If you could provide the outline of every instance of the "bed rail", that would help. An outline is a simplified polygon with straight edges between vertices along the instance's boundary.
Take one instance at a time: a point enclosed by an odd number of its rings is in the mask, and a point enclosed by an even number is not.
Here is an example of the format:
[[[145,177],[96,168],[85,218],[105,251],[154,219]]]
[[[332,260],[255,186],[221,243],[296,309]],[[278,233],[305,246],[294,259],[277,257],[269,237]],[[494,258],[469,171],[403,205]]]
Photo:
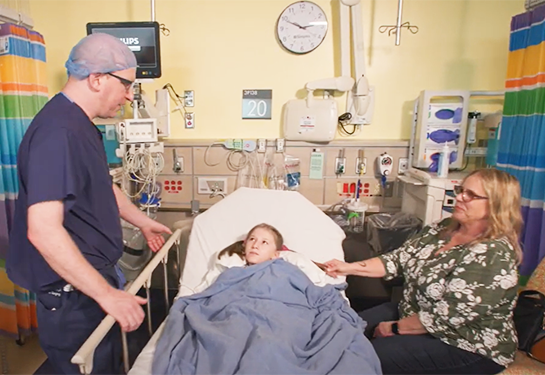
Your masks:
[[[165,268],[165,295],[167,299],[167,310],[168,308],[168,285],[166,277],[166,264],[171,247],[175,244],[178,248],[178,263],[179,261],[179,245],[182,228],[176,224],[178,228],[169,238],[164,245],[149,262],[133,282],[126,286],[125,290],[134,296],[143,286],[149,287],[151,283],[151,276],[156,267],[162,262]],[[81,373],[86,375],[92,373],[94,353],[96,348],[115,323],[114,317],[107,315],[71,359],[72,363],[78,365]],[[128,372],[129,368],[129,362],[126,335],[122,332],[123,356],[125,371]]]

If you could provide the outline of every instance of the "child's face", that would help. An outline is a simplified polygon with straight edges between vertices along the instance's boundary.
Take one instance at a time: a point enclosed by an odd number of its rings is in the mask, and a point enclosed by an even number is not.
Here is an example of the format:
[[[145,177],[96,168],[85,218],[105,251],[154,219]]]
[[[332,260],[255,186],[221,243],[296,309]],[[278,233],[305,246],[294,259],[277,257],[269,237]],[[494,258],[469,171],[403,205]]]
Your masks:
[[[269,260],[274,259],[278,257],[278,251],[273,233],[264,228],[256,228],[247,238],[245,242],[245,258],[248,264],[257,264]]]

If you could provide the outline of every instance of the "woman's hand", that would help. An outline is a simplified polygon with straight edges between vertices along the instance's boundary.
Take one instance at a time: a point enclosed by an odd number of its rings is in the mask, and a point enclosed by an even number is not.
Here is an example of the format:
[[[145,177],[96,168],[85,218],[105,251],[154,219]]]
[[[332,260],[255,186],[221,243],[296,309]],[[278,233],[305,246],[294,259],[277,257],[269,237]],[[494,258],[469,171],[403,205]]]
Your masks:
[[[330,276],[335,278],[339,276],[345,276],[349,274],[351,270],[352,269],[351,264],[335,259],[334,259],[324,263],[325,269],[326,274]]]
[[[326,274],[332,277],[351,275],[369,277],[384,277],[386,274],[386,270],[381,260],[377,257],[363,261],[359,261],[352,263],[348,263],[335,259],[329,261],[324,264],[326,268],[325,270]]]
[[[394,321],[386,321],[388,322],[383,322],[379,323],[377,327],[375,329],[373,338],[374,337],[385,337],[394,336],[394,334],[392,331],[392,324],[396,322]]]

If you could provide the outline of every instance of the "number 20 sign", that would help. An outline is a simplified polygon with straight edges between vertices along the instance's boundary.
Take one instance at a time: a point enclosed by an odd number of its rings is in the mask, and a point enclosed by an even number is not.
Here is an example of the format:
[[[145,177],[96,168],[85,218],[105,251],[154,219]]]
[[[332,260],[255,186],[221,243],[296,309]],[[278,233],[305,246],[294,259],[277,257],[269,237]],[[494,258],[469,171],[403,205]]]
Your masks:
[[[271,119],[272,90],[243,90],[242,107],[242,119]]]

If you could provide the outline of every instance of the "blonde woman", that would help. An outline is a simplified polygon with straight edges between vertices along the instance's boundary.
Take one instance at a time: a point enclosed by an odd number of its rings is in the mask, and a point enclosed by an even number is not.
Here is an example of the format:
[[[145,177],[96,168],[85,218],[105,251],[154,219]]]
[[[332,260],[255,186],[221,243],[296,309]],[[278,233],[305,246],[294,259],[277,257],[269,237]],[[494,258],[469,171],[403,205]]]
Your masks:
[[[326,262],[327,272],[330,276],[349,275],[390,278],[404,276],[404,293],[400,304],[389,303],[364,311],[359,315],[369,323],[366,330],[381,361],[384,374],[497,374],[504,370],[514,359],[517,344],[512,314],[516,299],[518,278],[517,267],[522,257],[518,239],[522,224],[520,209],[520,189],[518,181],[508,173],[493,169],[473,171],[456,190],[456,205],[452,217],[427,227],[397,250],[365,261],[347,263],[336,260]]]

